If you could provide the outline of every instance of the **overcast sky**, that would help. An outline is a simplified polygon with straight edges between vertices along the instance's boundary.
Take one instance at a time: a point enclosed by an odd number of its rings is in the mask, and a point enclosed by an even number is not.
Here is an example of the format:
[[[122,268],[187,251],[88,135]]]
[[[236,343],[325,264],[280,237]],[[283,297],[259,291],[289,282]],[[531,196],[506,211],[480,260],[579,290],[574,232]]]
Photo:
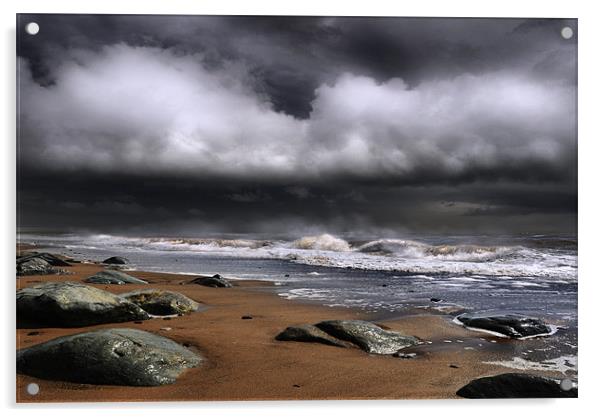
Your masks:
[[[393,236],[409,233],[576,233],[576,83],[577,22],[572,20],[283,17],[27,15],[20,15],[18,24],[19,116],[18,220],[23,228],[129,234],[288,233],[294,235],[322,232]],[[40,24],[40,33],[27,36],[23,27],[32,20]],[[565,25],[574,28],[575,37],[567,40],[559,34]]]

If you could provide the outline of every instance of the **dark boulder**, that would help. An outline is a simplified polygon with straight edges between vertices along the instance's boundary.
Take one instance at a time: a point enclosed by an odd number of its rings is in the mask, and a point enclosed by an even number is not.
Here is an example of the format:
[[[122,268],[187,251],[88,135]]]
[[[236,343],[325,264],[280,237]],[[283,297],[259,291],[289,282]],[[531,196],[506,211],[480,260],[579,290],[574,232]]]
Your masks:
[[[202,361],[201,357],[173,341],[144,331],[131,329],[106,329],[57,338],[49,341],[17,352],[17,372],[44,379],[66,381],[78,383],[135,386],[155,386],[174,383],[179,375],[187,368],[195,367]]]
[[[223,288],[229,288],[233,286],[229,281],[222,277],[218,274],[211,277],[202,277],[196,278],[189,283],[196,284],[210,287]]]
[[[117,285],[132,284],[148,284],[148,282],[141,279],[136,278],[123,272],[114,270],[103,270],[85,279],[84,282],[96,284],[113,284]]]
[[[130,263],[128,262],[130,261],[126,258],[117,256],[113,256],[113,257],[108,258],[103,261],[101,263],[108,264],[122,265]]]
[[[408,336],[397,332],[384,330],[380,327],[370,322],[357,320],[331,320],[318,323],[315,325],[323,331],[336,338],[353,343],[368,353],[387,354],[393,354],[404,348],[416,345],[420,343],[418,339],[412,336]]]
[[[17,264],[23,263],[33,259],[41,259],[45,261],[52,266],[70,266],[70,262],[67,262],[66,258],[55,255],[48,253],[42,253],[32,252],[17,258]]]
[[[16,268],[16,272],[18,276],[39,275],[44,275],[57,274],[62,272],[61,270],[53,267],[46,261],[40,258],[32,258],[20,263],[18,261]]]
[[[348,347],[345,343],[331,336],[314,325],[302,325],[300,326],[292,326],[287,328],[276,336],[275,339],[281,341],[290,341],[305,342],[320,343],[333,346],[344,347]]]
[[[578,390],[574,387],[566,391],[561,389],[559,380],[550,378],[518,373],[508,373],[494,376],[475,379],[457,391],[456,395],[466,398],[474,399],[499,398],[578,398]]]
[[[460,315],[456,319],[467,327],[475,329],[480,329],[500,334],[512,338],[516,339],[550,334],[553,330],[541,320],[536,318],[526,317],[526,316],[510,314],[511,315],[481,316]]]
[[[187,314],[196,311],[200,307],[198,303],[184,295],[176,292],[151,289],[143,290],[128,292],[120,296],[135,304],[147,312],[153,315],[166,315]]]
[[[51,282],[21,289],[16,292],[17,318],[22,323],[42,323],[59,327],[73,327],[107,323],[121,322],[150,319],[150,317],[144,310],[129,301],[109,292],[79,283],[69,282]]]

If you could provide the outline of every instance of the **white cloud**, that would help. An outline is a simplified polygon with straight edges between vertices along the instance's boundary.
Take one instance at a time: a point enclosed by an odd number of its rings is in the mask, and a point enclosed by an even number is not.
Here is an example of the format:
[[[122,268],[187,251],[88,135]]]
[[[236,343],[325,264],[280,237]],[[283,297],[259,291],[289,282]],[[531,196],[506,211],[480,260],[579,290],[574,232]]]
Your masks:
[[[25,63],[21,62],[20,106],[21,156],[26,163],[62,170],[81,169],[110,173],[181,174],[201,178],[311,180],[350,175],[360,178],[412,178],[430,171],[455,176],[465,175],[475,169],[494,172],[509,167],[528,169],[532,165],[553,167],[571,162],[575,151],[575,87],[515,72],[498,72],[480,75],[464,75],[453,79],[424,82],[411,90],[400,78],[380,84],[368,77],[343,74],[334,85],[318,87],[309,120],[300,120],[275,111],[267,101],[251,89],[252,78],[244,66],[233,64],[211,70],[205,68],[201,55],[181,55],[169,50],[113,45],[95,53],[72,52],[54,72],[55,84],[43,87],[33,81]]]

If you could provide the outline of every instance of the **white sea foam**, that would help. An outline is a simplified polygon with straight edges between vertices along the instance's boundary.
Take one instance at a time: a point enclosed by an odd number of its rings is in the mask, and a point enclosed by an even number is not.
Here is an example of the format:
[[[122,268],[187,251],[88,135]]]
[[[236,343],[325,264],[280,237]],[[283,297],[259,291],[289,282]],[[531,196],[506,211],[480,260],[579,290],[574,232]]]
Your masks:
[[[454,281],[471,282],[485,282],[488,280],[484,279],[480,279],[472,277],[453,277],[448,279]]]
[[[483,362],[489,364],[502,366],[507,368],[523,370],[544,371],[556,371],[565,374],[569,371],[577,372],[577,356],[571,355],[566,355],[555,358],[543,360],[544,361],[532,361],[519,357],[514,357],[510,360],[502,361],[495,361]]]
[[[413,240],[395,239],[378,239],[355,246],[343,239],[329,234],[321,234],[288,241],[232,238],[173,238],[169,237],[137,238],[108,235],[76,236],[22,236],[22,240],[62,243],[73,248],[105,248],[141,251],[177,251],[212,254],[231,257],[287,259],[298,263],[319,266],[400,272],[407,275],[422,276],[426,279],[430,276],[442,274],[454,275],[457,283],[463,281],[468,285],[484,285],[480,280],[500,279],[515,280],[515,287],[537,286],[542,281],[574,282],[577,278],[577,260],[576,251],[563,251],[517,246],[431,245]],[[537,283],[525,281],[536,277]]]

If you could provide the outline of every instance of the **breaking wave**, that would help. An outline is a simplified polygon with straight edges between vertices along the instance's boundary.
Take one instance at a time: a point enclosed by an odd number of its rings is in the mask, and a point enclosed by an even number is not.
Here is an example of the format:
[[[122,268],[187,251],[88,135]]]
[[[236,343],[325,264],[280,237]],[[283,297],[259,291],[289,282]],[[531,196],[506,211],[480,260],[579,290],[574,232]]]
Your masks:
[[[256,249],[269,246],[271,242],[267,241],[246,239],[182,239],[160,238],[150,238],[146,240],[150,245],[165,246],[186,246],[190,247],[201,246],[217,248],[241,248]]]
[[[343,252],[351,250],[351,245],[346,241],[328,234],[322,234],[317,236],[306,236],[293,242],[292,247],[305,250],[312,249],[317,250],[328,251]]]
[[[248,258],[283,259],[310,265],[338,268],[391,271],[413,274],[461,274],[465,276],[477,275],[521,278],[543,277],[549,279],[573,281],[577,279],[577,250],[557,246],[545,247],[530,245],[528,241],[524,245],[504,246],[494,246],[467,244],[430,244],[413,240],[395,239],[379,239],[368,241],[350,241],[328,234],[301,237],[295,240],[267,240],[240,238],[172,238],[163,237],[139,238],[105,235],[56,237],[28,236],[29,241],[46,239],[69,248],[105,248],[142,251],[181,251],[222,256]]]
[[[357,248],[358,252],[384,255],[403,254],[417,257],[424,253],[424,249],[428,247],[428,245],[418,242],[408,240],[392,239],[381,239],[366,243]]]
[[[491,259],[508,254],[516,250],[520,250],[520,247],[490,246],[468,245],[439,245],[433,246],[423,243],[409,240],[389,239],[381,239],[366,243],[357,248],[357,252],[385,255],[391,255],[415,258],[426,257],[430,256],[442,259],[474,261]]]

